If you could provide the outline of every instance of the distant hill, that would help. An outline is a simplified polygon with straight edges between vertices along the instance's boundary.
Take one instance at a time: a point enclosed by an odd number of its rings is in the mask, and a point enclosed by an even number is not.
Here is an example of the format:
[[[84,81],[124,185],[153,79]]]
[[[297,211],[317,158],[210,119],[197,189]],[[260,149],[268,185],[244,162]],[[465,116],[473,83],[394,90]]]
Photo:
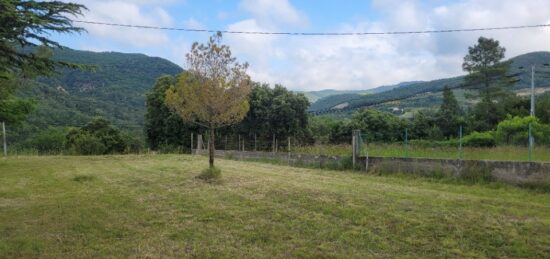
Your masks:
[[[165,59],[138,54],[129,54],[113,52],[96,52],[67,49],[55,49],[53,59],[66,61],[74,63],[91,65],[95,67],[95,71],[88,71],[65,69],[59,70],[59,75],[49,78],[40,78],[31,82],[29,86],[23,87],[19,95],[32,98],[36,101],[36,108],[28,117],[25,123],[16,130],[19,135],[25,135],[50,126],[81,126],[95,116],[103,116],[109,119],[118,127],[138,131],[142,131],[145,109],[145,93],[151,88],[158,77],[164,74],[174,75],[182,71],[181,67]]]
[[[305,91],[301,92],[308,98],[308,100],[312,103],[316,102],[317,100],[331,96],[338,95],[349,95],[347,96],[357,95],[374,94],[390,90],[398,87],[415,83],[422,82],[420,81],[414,81],[412,82],[403,82],[398,84],[381,86],[375,88],[364,90],[340,90],[328,89],[317,91]]]
[[[455,77],[415,83],[410,83],[393,88],[390,90],[378,93],[365,95],[335,95],[322,98],[317,101],[310,106],[309,110],[315,112],[322,112],[337,109],[342,110],[351,110],[379,103],[413,96],[421,94],[430,96],[430,102],[423,101],[424,103],[431,104],[437,103],[440,99],[433,95],[428,95],[432,92],[437,92],[442,90],[445,85],[452,87],[458,86],[464,82],[464,76]],[[530,68],[531,64],[541,64],[550,63],[550,52],[532,52],[512,58],[512,63],[510,74],[519,74],[518,80],[513,87],[514,90],[530,87]],[[546,74],[540,72],[535,74],[535,82],[537,86],[542,87],[550,86],[550,77]],[[550,72],[550,67],[543,67],[536,71],[544,70]]]
[[[369,90],[344,90],[324,89],[326,90],[314,91],[304,91],[300,93],[302,93],[306,96],[311,103],[313,103],[322,98],[335,95],[352,94],[361,95],[365,94],[369,92]]]

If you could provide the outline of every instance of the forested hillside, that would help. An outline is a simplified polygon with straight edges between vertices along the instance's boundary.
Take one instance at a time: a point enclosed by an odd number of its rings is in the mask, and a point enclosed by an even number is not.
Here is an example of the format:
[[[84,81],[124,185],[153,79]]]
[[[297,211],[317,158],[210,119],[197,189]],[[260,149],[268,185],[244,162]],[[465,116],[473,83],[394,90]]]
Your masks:
[[[456,77],[409,84],[376,94],[364,95],[335,95],[320,99],[310,106],[310,111],[319,112],[336,108],[350,110],[383,102],[400,99],[413,96],[417,94],[423,94],[431,92],[440,92],[446,84],[450,88],[460,86],[464,81],[464,76]],[[550,78],[547,73],[541,73],[539,72],[550,71],[550,67],[542,66],[544,64],[550,63],[550,52],[532,52],[512,58],[512,64],[509,73],[511,75],[518,75],[514,78],[518,79],[513,88],[517,90],[523,88],[530,87],[531,78],[530,70],[531,64],[540,64],[535,77],[535,81],[536,85],[541,87],[550,86]],[[442,98],[430,98],[434,103],[431,105],[438,105]]]
[[[166,74],[173,75],[183,71],[180,67],[173,63],[162,58],[152,57],[141,54],[130,54],[111,52],[101,52],[81,51],[69,49],[54,50],[54,59],[80,64],[91,65],[91,70],[61,69],[57,75],[49,78],[41,78],[31,81],[27,81],[20,91],[19,96],[34,99],[35,109],[21,125],[8,125],[9,132],[8,136],[12,142],[21,142],[34,133],[49,127],[82,126],[96,116],[107,117],[117,128],[142,132],[145,110],[145,94],[151,87],[159,76]]]

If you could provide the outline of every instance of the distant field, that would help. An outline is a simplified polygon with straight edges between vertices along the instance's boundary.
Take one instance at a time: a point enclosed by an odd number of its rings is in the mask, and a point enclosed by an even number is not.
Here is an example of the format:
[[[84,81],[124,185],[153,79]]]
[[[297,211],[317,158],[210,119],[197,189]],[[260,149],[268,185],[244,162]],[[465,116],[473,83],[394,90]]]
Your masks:
[[[146,156],[128,155],[97,157],[14,157],[0,159],[0,258],[38,257],[57,258],[100,257],[251,257],[255,258],[322,257],[358,258],[377,257],[460,257],[506,257],[537,258],[548,257],[550,251],[550,195],[506,186],[484,185],[469,185],[401,176],[375,176],[358,173],[295,168],[258,163],[221,160],[216,161],[223,171],[223,183],[209,184],[194,178],[207,164],[206,158],[181,155],[154,155]]]
[[[367,150],[369,156],[393,157],[410,157],[427,158],[456,159],[459,157],[458,147],[422,147],[410,145],[406,149],[404,145],[396,144],[370,144],[367,148],[363,147],[362,154],[366,156]],[[499,146],[492,148],[482,148],[464,147],[464,159],[471,160],[494,160],[517,161],[528,161],[529,156],[527,147],[513,146]],[[317,145],[319,146],[297,147],[291,151],[298,153],[323,155],[346,156],[351,155],[351,145]],[[533,161],[546,162],[550,162],[550,147],[536,146],[533,151],[532,156]]]

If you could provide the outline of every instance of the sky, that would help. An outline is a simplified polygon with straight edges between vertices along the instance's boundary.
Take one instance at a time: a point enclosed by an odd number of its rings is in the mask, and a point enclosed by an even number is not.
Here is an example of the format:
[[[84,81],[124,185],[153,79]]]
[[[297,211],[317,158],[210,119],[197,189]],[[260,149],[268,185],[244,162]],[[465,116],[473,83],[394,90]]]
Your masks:
[[[89,10],[77,19],[100,22],[183,28],[221,30],[281,32],[370,32],[451,29],[544,24],[550,24],[550,0],[345,0],[182,0],[72,0],[87,6]],[[463,57],[480,36],[489,37],[499,40],[506,49],[507,58],[533,51],[550,51],[550,27],[533,29],[410,35],[324,36],[247,35],[223,34],[223,43],[227,44],[240,62],[248,62],[250,66],[248,71],[253,80],[271,84],[281,84],[289,89],[309,91],[326,89],[351,90],[367,89],[406,81],[431,80],[464,74],[461,68]],[[207,33],[124,28],[74,23],[86,29],[88,33],[53,36],[67,47],[82,50],[138,53],[165,58],[185,68],[185,55],[190,49],[193,42],[206,42],[211,34]]]

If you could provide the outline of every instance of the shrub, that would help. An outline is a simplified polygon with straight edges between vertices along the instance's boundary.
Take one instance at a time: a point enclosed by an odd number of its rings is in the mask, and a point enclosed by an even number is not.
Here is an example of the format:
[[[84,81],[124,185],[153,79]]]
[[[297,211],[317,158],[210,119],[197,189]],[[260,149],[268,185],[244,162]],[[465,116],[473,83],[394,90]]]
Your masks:
[[[470,134],[464,137],[464,144],[465,146],[478,147],[494,147],[496,144],[495,137],[495,133],[491,131],[487,131],[489,132],[473,132]]]
[[[62,129],[50,128],[43,131],[32,137],[28,142],[32,147],[37,149],[38,152],[43,153],[48,153],[52,152],[55,153],[59,153],[63,150],[65,143],[65,133]]]
[[[86,134],[79,134],[74,140],[70,148],[70,150],[72,153],[84,155],[98,155],[103,154],[107,151],[107,147],[104,145],[100,139],[92,135]]]
[[[538,143],[545,144],[550,144],[550,126],[548,125],[541,124],[537,118],[531,116],[523,117],[516,116],[512,117],[508,116],[507,119],[500,122],[497,127],[496,135],[498,143],[507,144],[523,145],[527,145],[529,137],[529,123],[532,127],[532,135]]]

